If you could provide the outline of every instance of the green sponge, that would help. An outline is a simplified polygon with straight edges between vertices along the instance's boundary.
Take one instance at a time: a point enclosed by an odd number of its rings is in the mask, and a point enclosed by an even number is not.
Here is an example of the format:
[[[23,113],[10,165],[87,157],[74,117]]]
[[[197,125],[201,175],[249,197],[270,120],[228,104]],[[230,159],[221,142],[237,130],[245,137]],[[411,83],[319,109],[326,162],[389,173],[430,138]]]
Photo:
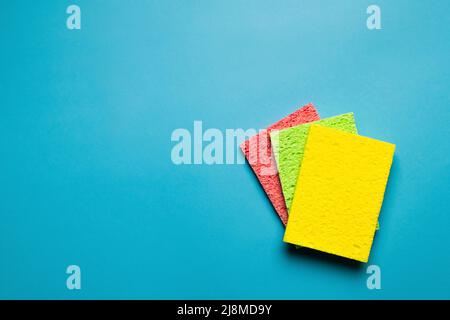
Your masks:
[[[272,146],[278,170],[283,193],[288,211],[293,198],[299,171],[302,162],[304,150],[310,126],[314,124],[337,129],[351,133],[357,134],[357,130],[353,113],[348,113],[313,122],[277,131],[272,131],[270,134]]]

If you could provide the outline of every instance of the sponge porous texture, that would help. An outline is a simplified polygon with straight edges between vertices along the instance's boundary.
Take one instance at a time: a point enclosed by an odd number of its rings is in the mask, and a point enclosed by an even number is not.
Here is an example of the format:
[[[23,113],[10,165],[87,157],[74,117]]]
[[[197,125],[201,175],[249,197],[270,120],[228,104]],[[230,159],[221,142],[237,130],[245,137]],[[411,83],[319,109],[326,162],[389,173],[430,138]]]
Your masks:
[[[357,134],[357,130],[353,113],[348,113],[324,119],[311,123],[301,125],[278,131],[272,131],[270,135],[271,139],[272,147],[278,170],[283,193],[287,209],[289,211],[293,197],[299,171],[301,167],[304,151],[309,129],[312,124],[319,124],[323,126],[330,127]]]
[[[270,126],[266,129],[261,131],[256,135],[245,141],[240,146],[251,167],[280,218],[283,224],[286,225],[288,219],[288,215],[282,191],[277,169],[272,152],[270,137],[270,132],[287,128],[294,126],[319,120],[319,116],[315,108],[312,104],[308,104]]]
[[[392,163],[395,145],[369,138],[318,125],[311,125],[306,143],[303,159],[285,233],[284,241],[290,243],[364,262],[368,261],[378,217],[383,199],[386,185]]]

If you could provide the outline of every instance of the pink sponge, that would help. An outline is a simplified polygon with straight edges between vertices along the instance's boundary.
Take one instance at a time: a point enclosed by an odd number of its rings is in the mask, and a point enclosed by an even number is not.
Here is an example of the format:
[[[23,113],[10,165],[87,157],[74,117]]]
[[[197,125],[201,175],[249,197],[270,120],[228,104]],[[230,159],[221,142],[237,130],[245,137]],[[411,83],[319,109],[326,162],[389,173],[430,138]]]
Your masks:
[[[240,147],[257,177],[284,225],[286,225],[288,218],[288,214],[283,195],[275,161],[272,152],[270,140],[270,132],[273,130],[280,130],[302,124],[319,120],[320,118],[315,108],[312,104],[308,104],[268,127],[249,139],[243,142]]]

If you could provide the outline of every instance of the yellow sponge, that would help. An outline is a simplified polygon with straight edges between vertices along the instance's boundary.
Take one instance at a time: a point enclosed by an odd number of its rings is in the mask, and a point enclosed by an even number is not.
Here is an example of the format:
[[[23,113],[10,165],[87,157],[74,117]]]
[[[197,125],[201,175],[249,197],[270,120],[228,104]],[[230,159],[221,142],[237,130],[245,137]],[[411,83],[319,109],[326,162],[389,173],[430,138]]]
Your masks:
[[[294,196],[283,241],[364,262],[368,261],[379,214],[396,145],[317,125],[312,125],[309,131],[302,166],[298,176],[298,181]]]

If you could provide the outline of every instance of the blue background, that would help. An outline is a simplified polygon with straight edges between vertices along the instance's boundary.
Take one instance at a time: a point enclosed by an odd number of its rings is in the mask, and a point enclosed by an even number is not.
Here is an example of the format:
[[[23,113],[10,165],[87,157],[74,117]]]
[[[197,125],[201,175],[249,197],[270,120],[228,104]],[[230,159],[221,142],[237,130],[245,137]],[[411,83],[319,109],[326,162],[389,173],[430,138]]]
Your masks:
[[[369,31],[366,27],[366,8],[373,1],[236,1],[87,1],[0,1],[0,298],[347,298],[450,298],[449,167],[449,111],[450,1],[375,1],[382,9],[382,30]],[[381,229],[377,234],[369,263],[382,267],[382,290],[367,290],[366,266],[311,252],[298,252],[282,242],[284,229],[248,165],[176,166],[171,162],[171,132],[177,128],[193,129],[193,120],[202,120],[204,128],[263,128],[308,102],[313,102],[323,117],[354,111],[360,133],[398,145],[381,215]],[[72,263],[82,267],[82,290],[67,290],[65,268]],[[82,30],[66,29],[66,7],[74,2],[82,8]]]

